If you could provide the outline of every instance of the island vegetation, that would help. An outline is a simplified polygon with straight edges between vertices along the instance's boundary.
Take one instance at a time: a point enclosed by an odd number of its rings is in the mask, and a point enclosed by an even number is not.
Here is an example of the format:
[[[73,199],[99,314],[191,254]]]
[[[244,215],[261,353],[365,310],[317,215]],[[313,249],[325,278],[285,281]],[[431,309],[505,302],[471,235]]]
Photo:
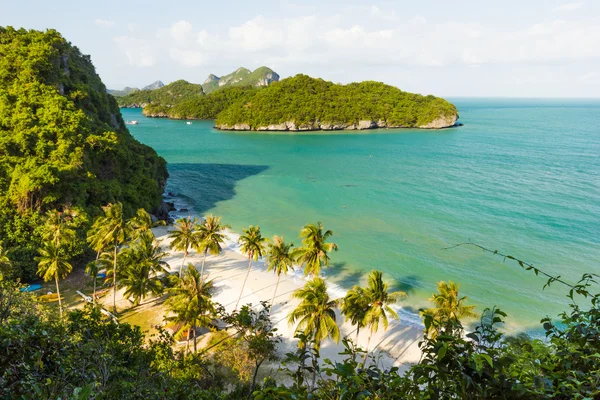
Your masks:
[[[0,28],[0,84],[5,94],[0,97],[0,182],[3,186],[0,231],[0,397],[26,399],[300,399],[590,399],[600,397],[600,296],[596,273],[586,274],[574,283],[516,257],[470,243],[463,244],[501,257],[528,272],[545,278],[545,285],[562,286],[571,302],[570,308],[555,319],[546,318],[541,321],[546,340],[534,339],[526,335],[508,336],[500,329],[507,315],[497,308],[475,308],[454,282],[440,282],[429,306],[419,311],[424,326],[419,340],[420,360],[406,369],[381,367],[371,337],[399,318],[396,308],[406,295],[376,269],[339,299],[332,295],[324,272],[338,247],[333,232],[317,222],[300,227],[298,248],[280,236],[266,238],[257,224],[246,228],[237,242],[248,263],[240,293],[228,293],[228,299],[238,299],[234,308],[214,301],[220,289],[214,272],[227,243],[227,225],[217,216],[183,218],[168,228],[169,249],[156,236],[158,222],[146,211],[157,205],[166,175],[164,160],[129,136],[116,105],[107,94],[89,60],[54,31],[41,32]],[[278,348],[282,339],[272,318],[281,277],[295,270],[302,271],[307,282],[289,294],[294,306],[284,321],[294,329],[298,347],[282,355]],[[250,305],[241,302],[249,276],[259,273],[252,267],[262,257],[267,261],[269,273],[278,276],[271,300]],[[157,327],[155,337],[147,336],[139,327],[125,322],[126,313],[134,314],[149,301],[161,303],[165,325]],[[86,304],[78,304],[66,298],[63,288],[70,275],[81,273],[85,263],[88,276],[79,288]],[[55,287],[56,293],[37,295],[27,283],[32,272]],[[340,328],[345,320],[369,337],[364,349]],[[337,359],[321,357],[326,346],[339,340],[345,347]],[[179,251],[182,259],[172,270],[167,262],[168,252]],[[118,308],[115,300],[120,293],[131,306]],[[185,263],[195,254],[202,261]]]
[[[209,94],[216,91],[231,87],[240,86],[246,86],[263,87],[279,80],[279,75],[271,69],[265,66],[262,66],[253,71],[242,67],[229,74],[219,77],[213,74],[209,75],[202,85],[205,94]]]
[[[117,102],[120,107],[133,108],[142,108],[149,104],[159,104],[166,108],[170,107],[179,102],[192,98],[204,95],[202,85],[198,84],[190,83],[184,80],[178,80],[167,85],[154,89],[148,89],[135,91],[124,96],[116,97]]]

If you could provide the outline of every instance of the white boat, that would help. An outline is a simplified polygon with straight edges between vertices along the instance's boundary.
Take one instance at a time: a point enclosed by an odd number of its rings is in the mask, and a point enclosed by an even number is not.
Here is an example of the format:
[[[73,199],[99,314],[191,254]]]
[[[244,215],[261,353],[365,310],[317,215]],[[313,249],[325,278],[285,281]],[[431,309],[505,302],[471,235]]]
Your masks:
[[[126,125],[137,125],[138,123],[138,121],[134,120],[130,121],[126,121],[126,123],[125,121]]]
[[[186,122],[187,125],[191,125],[193,123],[189,121],[186,121]]]

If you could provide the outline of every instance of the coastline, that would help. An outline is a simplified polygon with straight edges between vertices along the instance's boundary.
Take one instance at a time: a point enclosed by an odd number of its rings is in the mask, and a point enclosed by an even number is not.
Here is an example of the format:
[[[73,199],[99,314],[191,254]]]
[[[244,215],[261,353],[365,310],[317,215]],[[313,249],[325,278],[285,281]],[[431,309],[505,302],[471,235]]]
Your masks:
[[[402,311],[400,306],[393,307],[399,314],[400,319],[391,319],[387,331],[381,329],[372,335],[370,353],[375,355],[380,367],[385,368],[398,367],[402,372],[419,361],[421,354],[418,344],[423,335],[423,327],[411,313]],[[210,278],[215,280],[215,293],[213,300],[221,304],[229,311],[233,311],[245,277],[248,266],[248,259],[241,254],[237,241],[239,237],[237,233],[227,230],[227,237],[223,252],[217,256],[207,255],[205,269]],[[282,340],[278,345],[278,353],[282,358],[287,352],[294,351],[297,347],[297,341],[294,337],[295,326],[290,326],[287,321],[287,316],[299,302],[291,298],[292,292],[305,284],[307,278],[303,276],[302,270],[296,267],[290,274],[281,277],[271,316],[273,324]],[[261,301],[271,301],[278,276],[271,272],[267,272],[264,259],[252,263],[252,268],[242,296],[241,304],[251,303],[256,310]],[[165,226],[152,229],[162,248],[169,255],[164,259],[169,264],[171,272],[179,271],[184,252],[169,250],[168,230],[173,227]],[[321,345],[321,360],[328,359],[334,362],[343,360],[339,354],[345,350],[343,344],[327,339]],[[347,336],[355,341],[356,328],[344,320],[338,309],[336,317],[342,338]],[[347,289],[330,283],[328,289],[330,296],[337,299],[343,297]],[[203,256],[191,250],[186,259],[186,264],[191,263],[200,269]],[[359,333],[358,344],[365,349],[369,333],[365,330]],[[173,219],[183,217],[183,212],[174,212]],[[191,208],[177,203],[176,208]],[[200,217],[191,213],[185,214],[194,217]]]

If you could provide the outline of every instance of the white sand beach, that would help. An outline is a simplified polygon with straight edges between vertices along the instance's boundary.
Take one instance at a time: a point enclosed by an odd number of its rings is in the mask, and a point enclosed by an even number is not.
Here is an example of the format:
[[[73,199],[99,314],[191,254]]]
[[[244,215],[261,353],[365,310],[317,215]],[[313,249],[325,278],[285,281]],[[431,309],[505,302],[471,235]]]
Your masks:
[[[239,253],[237,242],[238,235],[228,232],[228,238],[223,252],[217,256],[207,256],[205,270],[215,282],[216,292],[213,300],[220,303],[229,311],[233,311],[247,271],[248,259]],[[391,320],[386,332],[382,328],[371,337],[370,349],[376,348],[375,356],[379,358],[380,367],[387,368],[397,365],[402,371],[412,364],[418,362],[421,354],[418,343],[422,336],[422,328],[396,320]],[[299,302],[291,298],[292,292],[302,286],[306,281],[298,270],[297,273],[281,277],[271,317],[278,334],[282,337],[279,350],[281,356],[290,351],[294,351],[298,343],[294,336],[295,326],[290,326],[287,321],[287,316]],[[263,260],[254,263],[239,305],[251,303],[254,307],[258,307],[261,301],[271,301],[278,276],[271,272],[267,272]],[[172,271],[179,271],[184,253],[169,250],[168,230],[173,228],[168,226],[153,229],[160,246],[170,254],[165,260],[169,263]],[[344,349],[342,343],[337,344],[328,338],[321,344],[321,359],[327,358],[333,361],[341,359],[339,355]],[[338,320],[342,336],[348,336],[354,340],[356,334],[355,329],[350,323],[344,322],[343,316],[338,313]],[[191,263],[200,269],[202,261],[201,255],[191,250],[186,259],[186,264]],[[358,344],[364,348],[369,337],[366,330],[359,335]],[[329,293],[336,298],[341,297],[340,293]]]

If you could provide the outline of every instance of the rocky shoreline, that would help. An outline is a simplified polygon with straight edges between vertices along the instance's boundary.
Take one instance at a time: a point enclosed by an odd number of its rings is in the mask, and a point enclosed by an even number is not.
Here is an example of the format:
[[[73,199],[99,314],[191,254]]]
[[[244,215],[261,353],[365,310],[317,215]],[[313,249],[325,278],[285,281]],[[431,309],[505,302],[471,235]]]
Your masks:
[[[220,130],[235,131],[289,131],[293,132],[304,131],[320,131],[347,130],[395,129],[401,128],[426,129],[442,129],[457,126],[458,114],[446,117],[439,117],[427,124],[418,126],[409,126],[388,124],[385,120],[373,121],[375,120],[361,120],[357,123],[338,123],[322,122],[318,121],[311,124],[297,125],[294,121],[289,121],[278,124],[273,124],[265,126],[252,127],[246,123],[232,125],[220,124],[216,124],[215,128]]]

